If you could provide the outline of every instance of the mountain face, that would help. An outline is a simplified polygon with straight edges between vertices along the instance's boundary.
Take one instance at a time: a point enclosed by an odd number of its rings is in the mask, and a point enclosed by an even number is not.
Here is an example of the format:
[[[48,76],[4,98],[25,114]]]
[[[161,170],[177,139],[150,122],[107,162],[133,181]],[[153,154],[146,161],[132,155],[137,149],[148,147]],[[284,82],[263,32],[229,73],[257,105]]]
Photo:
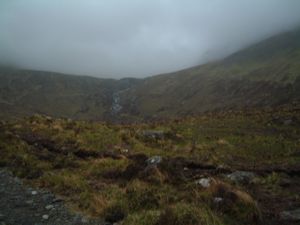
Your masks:
[[[112,109],[114,93],[130,87],[139,81],[136,79],[123,79],[118,81],[111,79],[100,79],[83,76],[73,76],[47,72],[15,70],[2,70],[0,73],[0,95],[1,117],[8,118],[14,118],[31,115],[35,113],[45,114],[57,117],[65,117],[77,119],[94,119],[92,120],[108,119],[111,117],[113,109]]]
[[[46,114],[57,117],[68,117],[76,119],[107,120],[135,120],[139,118],[167,118],[187,115],[207,111],[240,108],[273,106],[300,100],[300,29],[273,37],[234,54],[225,59],[173,73],[159,75],[143,79],[128,78],[119,80],[107,79],[101,79],[83,76],[72,76],[47,72],[16,70],[0,70],[0,117],[7,118],[14,118],[29,115],[36,113]]]
[[[300,30],[283,34],[264,41],[219,61],[173,73],[151,77],[146,79],[140,84],[134,87],[122,96],[132,112],[148,117],[165,117],[183,115],[227,108],[235,108],[259,106],[271,106],[289,102],[299,99],[300,95]]]

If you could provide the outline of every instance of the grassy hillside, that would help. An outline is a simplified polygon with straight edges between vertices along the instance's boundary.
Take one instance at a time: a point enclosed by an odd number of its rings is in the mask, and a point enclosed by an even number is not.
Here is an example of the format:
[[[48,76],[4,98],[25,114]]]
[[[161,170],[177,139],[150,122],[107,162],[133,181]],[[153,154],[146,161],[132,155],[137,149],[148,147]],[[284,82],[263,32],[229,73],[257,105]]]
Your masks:
[[[165,117],[183,115],[211,110],[230,108],[236,108],[258,106],[270,106],[284,103],[299,99],[300,93],[300,30],[298,30],[273,37],[230,56],[222,60],[193,68],[173,73],[156,76],[144,80],[142,84],[131,89],[122,96],[129,108],[138,115],[142,115],[148,117]]]
[[[77,119],[91,119],[96,120],[110,118],[111,114],[112,98],[113,93],[127,88],[136,82],[136,79],[123,79],[119,81],[111,79],[100,79],[83,76],[73,76],[48,72],[17,70],[0,70],[0,99],[1,111],[0,116],[6,118],[12,118],[35,114],[33,113],[45,114],[58,117],[65,117]]]
[[[101,79],[83,76],[73,76],[46,72],[4,69],[0,70],[0,117],[5,119],[0,120],[0,166],[11,171],[31,186],[48,190],[60,196],[70,208],[93,217],[104,218],[109,224],[138,225],[260,225],[296,225],[300,218],[291,217],[299,212],[300,172],[300,30],[270,38],[222,60],[174,73],[159,75],[144,79]],[[164,118],[169,119],[143,123],[117,124],[90,120],[122,121]]]
[[[28,184],[48,189],[61,196],[72,208],[94,216],[103,218],[112,223],[120,221],[124,225],[246,225],[263,224],[267,225],[298,224],[284,218],[283,212],[299,207],[300,179],[300,144],[299,140],[300,130],[299,106],[286,106],[275,109],[260,111],[236,111],[206,114],[199,117],[194,117],[162,123],[131,125],[109,125],[100,123],[57,119],[41,116],[36,116],[13,122],[0,122],[0,165],[12,170],[15,175],[26,179]],[[241,173],[242,179],[235,175]]]
[[[239,108],[274,106],[299,100],[300,96],[300,29],[276,36],[234,54],[222,60],[204,65],[168,74],[159,75],[144,79],[123,79],[119,80],[107,79],[101,79],[79,76],[71,76],[46,72],[17,70],[0,70],[0,118],[11,118],[38,113],[59,117],[67,117],[77,119],[108,120],[124,121],[131,120],[178,117],[206,111]]]

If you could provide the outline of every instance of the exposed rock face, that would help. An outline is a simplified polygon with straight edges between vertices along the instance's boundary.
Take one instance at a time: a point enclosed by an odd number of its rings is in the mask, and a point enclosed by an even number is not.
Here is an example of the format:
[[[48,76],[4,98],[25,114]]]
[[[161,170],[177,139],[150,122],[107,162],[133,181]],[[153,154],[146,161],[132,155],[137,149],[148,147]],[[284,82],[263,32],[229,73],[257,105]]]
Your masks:
[[[113,101],[112,99],[111,113],[114,115],[118,114],[122,109],[121,103],[119,102],[121,102],[119,92],[117,92],[112,95]]]

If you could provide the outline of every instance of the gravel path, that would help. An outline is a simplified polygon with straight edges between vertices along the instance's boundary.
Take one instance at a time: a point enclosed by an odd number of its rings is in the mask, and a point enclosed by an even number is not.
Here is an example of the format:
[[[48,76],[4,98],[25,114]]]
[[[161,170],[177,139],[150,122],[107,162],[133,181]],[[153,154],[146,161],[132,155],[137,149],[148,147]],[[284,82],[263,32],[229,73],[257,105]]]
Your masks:
[[[103,221],[90,220],[78,214],[72,213],[67,210],[62,200],[56,197],[51,193],[46,191],[36,190],[25,186],[20,179],[13,177],[11,173],[6,170],[0,170],[0,225],[38,225],[42,224],[55,225],[78,225],[82,224],[91,225],[104,225]]]

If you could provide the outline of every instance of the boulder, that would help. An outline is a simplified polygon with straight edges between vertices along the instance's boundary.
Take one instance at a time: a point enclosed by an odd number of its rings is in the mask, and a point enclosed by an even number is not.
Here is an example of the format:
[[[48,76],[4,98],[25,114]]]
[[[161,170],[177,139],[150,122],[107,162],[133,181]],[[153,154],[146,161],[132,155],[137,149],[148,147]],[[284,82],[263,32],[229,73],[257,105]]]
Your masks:
[[[253,172],[243,171],[236,171],[226,176],[229,178],[229,179],[236,183],[247,184],[248,184],[255,178],[255,174]]]

